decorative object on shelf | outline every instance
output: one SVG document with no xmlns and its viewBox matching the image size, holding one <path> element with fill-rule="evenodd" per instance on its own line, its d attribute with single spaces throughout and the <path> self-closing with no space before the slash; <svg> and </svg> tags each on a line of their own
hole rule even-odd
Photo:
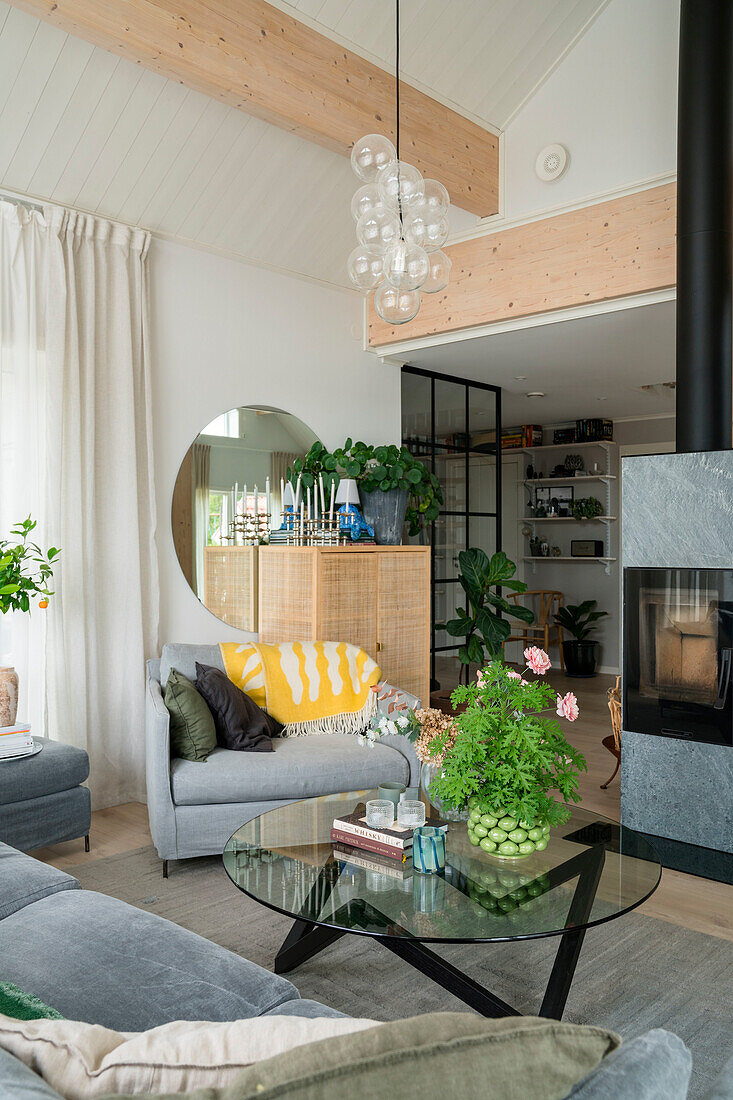
<svg viewBox="0 0 733 1100">
<path fill-rule="evenodd" d="M 425 825 L 413 830 L 413 867 L 419 874 L 437 874 L 445 871 L 445 828 Z"/>
<path fill-rule="evenodd" d="M 436 180 L 424 179 L 416 167 L 400 159 L 400 0 L 395 0 L 396 55 L 395 62 L 396 145 L 380 134 L 369 134 L 354 143 L 351 154 L 351 166 L 361 183 L 351 202 L 358 243 L 349 256 L 347 266 L 350 279 L 357 288 L 367 293 L 374 291 L 374 304 L 379 315 L 387 324 L 401 325 L 413 319 L 420 310 L 421 293 L 436 293 L 448 286 L 452 261 L 442 250 L 449 233 L 448 213 L 450 201 L 446 188 Z"/>
<path fill-rule="evenodd" d="M 405 786 L 395 781 L 386 781 L 379 784 L 378 791 L 378 799 L 391 801 L 396 808 L 400 802 L 401 796 L 405 791 Z"/>
<path fill-rule="evenodd" d="M 223 539 L 235 545 L 253 546 L 266 545 L 270 540 L 270 532 L 272 515 L 271 511 L 270 480 L 267 476 L 264 496 L 255 483 L 253 493 L 249 493 L 245 482 L 240 496 L 239 483 L 235 484 L 233 499 L 233 517 L 228 524 L 228 533 L 222 535 Z M 263 499 L 265 505 L 264 512 L 259 505 Z"/>
<path fill-rule="evenodd" d="M 537 509 L 542 506 L 545 516 L 566 517 L 571 515 L 575 497 L 575 489 L 571 484 L 561 486 L 534 486 L 535 504 L 535 517 L 539 514 Z"/>
<path fill-rule="evenodd" d="M 564 639 L 562 644 L 567 676 L 585 678 L 596 675 L 596 653 L 597 641 L 589 637 L 594 630 L 599 619 L 607 616 L 608 612 L 595 610 L 597 600 L 587 600 L 578 605 L 566 605 L 559 608 L 555 616 L 555 621 L 572 639 Z"/>
<path fill-rule="evenodd" d="M 534 465 L 530 463 L 526 469 L 526 478 L 528 481 L 536 478 L 536 473 Z"/>
<path fill-rule="evenodd" d="M 603 557 L 604 545 L 602 540 L 571 540 L 571 557 L 584 558 Z"/>
<path fill-rule="evenodd" d="M 546 714 L 548 710 L 571 722 L 579 716 L 577 701 L 571 692 L 561 698 L 548 683 L 523 678 L 528 671 L 543 677 L 552 665 L 546 652 L 534 646 L 525 650 L 526 668 L 520 673 L 495 660 L 478 672 L 474 684 L 458 687 L 453 694 L 454 702 L 467 702 L 466 710 L 455 718 L 456 734 L 451 746 L 446 743 L 440 776 L 434 780 L 435 793 L 449 806 L 469 809 L 468 834 L 472 844 L 500 858 L 522 858 L 547 847 L 550 827 L 565 822 L 571 813 L 567 802 L 579 802 L 578 775 L 587 767 L 584 759 L 566 739 L 558 722 Z M 563 801 L 559 802 L 549 793 L 557 790 Z M 439 736 L 434 748 L 440 750 L 443 744 Z"/>
<path fill-rule="evenodd" d="M 11 612 L 31 613 L 32 601 L 38 598 L 37 607 L 45 611 L 53 592 L 48 586 L 53 577 L 54 564 L 60 552 L 59 548 L 51 547 L 45 552 L 34 542 L 29 541 L 29 536 L 38 524 L 30 516 L 11 527 L 11 538 L 0 540 L 0 612 L 4 615 Z M 4 667 L 0 672 L 0 725 L 12 725 L 16 722 L 18 701 L 18 674 L 12 667 Z"/>
<path fill-rule="evenodd" d="M 470 548 L 459 553 L 459 581 L 467 597 L 467 608 L 457 607 L 457 617 L 444 624 L 436 625 L 436 629 L 445 629 L 451 637 L 465 639 L 457 655 L 462 665 L 462 677 L 468 682 L 470 663 L 482 665 L 488 657 L 498 657 L 510 632 L 509 622 L 503 616 L 510 616 L 528 623 L 533 621 L 532 610 L 511 604 L 494 590 L 506 588 L 518 593 L 525 593 L 527 586 L 524 582 L 513 580 L 517 567 L 501 550 L 489 558 L 481 548 Z"/>
<path fill-rule="evenodd" d="M 540 554 L 541 539 L 537 536 L 529 537 L 529 543 L 530 555 L 533 557 L 539 556 Z"/>
<path fill-rule="evenodd" d="M 574 474 L 583 471 L 585 467 L 583 457 L 579 454 L 569 454 L 565 456 L 564 465 L 566 469 Z"/>
<path fill-rule="evenodd" d="M 417 799 L 413 800 L 408 800 L 401 798 L 397 808 L 397 820 L 399 825 L 405 827 L 414 829 L 419 828 L 425 825 L 426 817 L 425 803 L 421 800 Z"/>
<path fill-rule="evenodd" d="M 393 825 L 395 816 L 395 804 L 391 799 L 380 799 L 366 801 L 366 824 L 371 828 L 378 829 L 389 828 Z"/>
<path fill-rule="evenodd" d="M 374 531 L 377 542 L 381 545 L 401 545 L 402 535 L 409 496 L 408 489 L 396 489 L 386 490 L 376 489 L 369 492 L 362 488 L 363 505 L 365 518 Z"/>
<path fill-rule="evenodd" d="M 549 557 L 550 553 L 550 546 L 547 540 L 543 539 L 540 543 L 540 550 L 539 552 L 541 557 Z"/>
<path fill-rule="evenodd" d="M 550 557 L 562 557 L 562 551 L 561 547 L 553 544 L 550 548 Z"/>
<path fill-rule="evenodd" d="M 340 481 L 336 494 L 335 500 L 338 505 L 339 525 L 342 532 L 349 534 L 352 541 L 357 541 L 364 535 L 371 539 L 375 536 L 374 528 L 366 522 L 359 508 L 360 502 L 360 497 L 356 481 L 350 477 Z"/>
<path fill-rule="evenodd" d="M 563 478 L 567 478 L 569 474 L 567 469 L 564 464 L 557 464 L 553 467 L 551 472 L 549 476 L 554 479 Z"/>
<path fill-rule="evenodd" d="M 572 510 L 574 518 L 578 520 L 595 518 L 603 514 L 603 504 L 595 497 L 591 496 L 586 498 L 579 498 L 574 501 Z"/>
</svg>

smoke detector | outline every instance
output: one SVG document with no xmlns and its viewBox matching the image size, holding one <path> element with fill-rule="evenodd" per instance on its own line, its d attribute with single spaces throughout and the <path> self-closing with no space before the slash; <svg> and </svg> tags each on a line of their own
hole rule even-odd
<svg viewBox="0 0 733 1100">
<path fill-rule="evenodd" d="M 551 144 L 544 148 L 537 157 L 535 165 L 535 170 L 539 179 L 544 182 L 551 182 L 560 178 L 565 172 L 568 161 L 568 152 L 562 144 Z"/>
</svg>

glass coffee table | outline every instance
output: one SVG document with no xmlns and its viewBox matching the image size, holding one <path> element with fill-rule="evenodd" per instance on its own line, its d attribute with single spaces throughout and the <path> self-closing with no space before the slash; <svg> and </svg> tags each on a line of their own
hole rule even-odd
<svg viewBox="0 0 733 1100">
<path fill-rule="evenodd" d="M 538 1015 L 558 1019 L 562 1017 L 586 930 L 622 916 L 642 904 L 658 888 L 661 864 L 653 848 L 641 836 L 591 812 L 576 807 L 566 825 L 553 830 L 547 849 L 520 860 L 503 861 L 469 844 L 465 824 L 449 823 L 445 873 L 427 876 L 413 871 L 411 859 L 389 866 L 362 850 L 347 854 L 330 843 L 331 822 L 376 795 L 376 791 L 360 791 L 308 799 L 266 812 L 237 829 L 225 846 L 222 862 L 236 888 L 268 907 L 295 920 L 275 959 L 275 973 L 287 973 L 347 933 L 372 937 L 485 1016 L 521 1015 L 518 1011 L 431 950 L 426 944 L 490 943 L 558 936 L 559 946 Z"/>
</svg>

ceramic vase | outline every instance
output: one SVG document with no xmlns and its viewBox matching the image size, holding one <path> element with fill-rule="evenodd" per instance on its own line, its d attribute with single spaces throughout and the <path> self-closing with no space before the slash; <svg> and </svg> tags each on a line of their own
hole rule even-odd
<svg viewBox="0 0 733 1100">
<path fill-rule="evenodd" d="M 0 727 L 15 724 L 17 716 L 18 700 L 18 675 L 13 667 L 0 667 Z"/>
</svg>

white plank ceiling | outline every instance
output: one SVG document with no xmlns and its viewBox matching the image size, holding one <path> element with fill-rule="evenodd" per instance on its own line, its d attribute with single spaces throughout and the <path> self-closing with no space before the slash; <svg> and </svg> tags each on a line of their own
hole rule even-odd
<svg viewBox="0 0 733 1100">
<path fill-rule="evenodd" d="M 252 261 L 346 287 L 345 262 L 354 237 L 349 205 L 355 183 L 347 160 L 67 34 L 0 1 L 0 188 L 93 212 Z M 406 75 L 496 127 L 514 111 L 567 49 L 604 0 L 403 0 L 402 33 Z M 324 33 L 347 38 L 359 51 L 391 65 L 394 33 L 392 0 L 298 0 L 291 8 L 322 25 Z M 456 210 L 452 227 L 462 229 L 476 220 Z"/>
</svg>

